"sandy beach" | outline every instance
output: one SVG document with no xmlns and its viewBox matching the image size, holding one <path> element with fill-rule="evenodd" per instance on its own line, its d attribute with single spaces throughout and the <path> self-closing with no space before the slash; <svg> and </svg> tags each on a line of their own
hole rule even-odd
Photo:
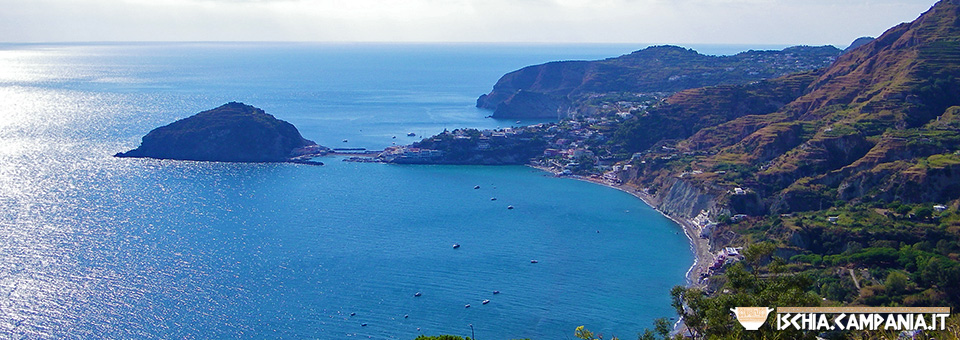
<svg viewBox="0 0 960 340">
<path fill-rule="evenodd" d="M 687 283 L 689 287 L 703 287 L 699 280 L 702 273 L 706 273 L 715 255 L 710 251 L 709 240 L 699 237 L 699 229 L 693 222 L 689 220 L 668 215 L 656 208 L 658 204 L 656 198 L 647 194 L 635 186 L 627 184 L 620 185 L 611 183 L 600 179 L 578 176 L 564 176 L 564 177 L 588 182 L 601 185 L 623 191 L 636 197 L 665 216 L 681 226 L 690 243 L 691 249 L 695 257 L 694 262 L 686 273 Z M 529 165 L 530 167 L 556 175 L 560 174 L 559 173 L 547 167 Z"/>
</svg>

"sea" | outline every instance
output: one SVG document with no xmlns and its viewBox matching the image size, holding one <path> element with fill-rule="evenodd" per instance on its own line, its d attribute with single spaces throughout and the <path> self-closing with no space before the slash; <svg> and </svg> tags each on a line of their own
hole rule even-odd
<svg viewBox="0 0 960 340">
<path fill-rule="evenodd" d="M 137 147 L 142 136 L 154 128 L 234 100 L 249 104 L 296 125 L 305 137 L 328 147 L 380 149 L 456 128 L 493 128 L 540 123 L 486 118 L 491 112 L 474 108 L 476 97 L 489 91 L 501 75 L 527 65 L 557 60 L 589 60 L 618 56 L 645 46 L 630 45 L 234 43 L 91 43 L 83 44 L 0 44 L 0 339 L 412 339 L 419 335 L 449 334 L 487 339 L 572 339 L 577 325 L 605 335 L 632 338 L 658 318 L 673 316 L 668 290 L 685 282 L 684 274 L 695 259 L 680 227 L 628 193 L 581 181 L 561 178 L 524 166 L 444 166 L 350 163 L 334 156 L 320 159 L 327 165 L 247 164 L 115 158 L 111 155 Z M 745 48 L 714 46 L 715 54 L 734 53 Z"/>
</svg>

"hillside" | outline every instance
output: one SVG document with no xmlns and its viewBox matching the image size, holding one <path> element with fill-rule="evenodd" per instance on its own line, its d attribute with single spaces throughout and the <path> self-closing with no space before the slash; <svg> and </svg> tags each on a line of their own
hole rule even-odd
<svg viewBox="0 0 960 340">
<path fill-rule="evenodd" d="M 702 233 L 714 247 L 745 246 L 763 241 L 773 246 L 773 254 L 789 260 L 774 269 L 755 263 L 744 268 L 759 272 L 787 270 L 813 279 L 809 289 L 828 300 L 846 304 L 928 306 L 937 305 L 960 307 L 960 127 L 960 0 L 942 0 L 914 21 L 893 27 L 876 39 L 845 53 L 824 70 L 793 75 L 755 84 L 705 88 L 677 93 L 643 115 L 633 117 L 620 126 L 614 143 L 643 155 L 629 162 L 630 168 L 618 176 L 654 196 L 662 210 L 691 219 L 702 213 L 720 224 Z M 719 269 L 705 287 L 707 292 L 723 289 L 730 278 Z M 908 283 L 891 287 L 890 278 Z"/>
<path fill-rule="evenodd" d="M 477 107 L 494 110 L 494 117 L 510 118 L 525 117 L 541 117 L 554 118 L 576 109 L 582 109 L 583 102 L 598 95 L 614 93 L 649 94 L 656 93 L 671 93 L 687 89 L 726 84 L 741 84 L 824 67 L 830 64 L 841 54 L 841 50 L 831 46 L 812 47 L 808 46 L 791 47 L 780 51 L 749 51 L 730 56 L 713 56 L 703 55 L 693 50 L 674 46 L 654 46 L 618 57 L 595 61 L 563 61 L 531 66 L 506 74 L 495 84 L 491 92 L 480 97 L 477 101 Z"/>
<path fill-rule="evenodd" d="M 919 163 L 924 157 L 953 152 L 957 145 L 949 143 L 951 131 L 948 122 L 953 116 L 946 109 L 960 104 L 960 46 L 960 28 L 956 27 L 957 5 L 951 2 L 941 2 L 914 22 L 894 27 L 878 38 L 842 56 L 806 87 L 804 95 L 778 109 L 762 114 L 750 114 L 699 131 L 677 145 L 682 148 L 709 152 L 713 154 L 693 160 L 695 167 L 712 168 L 724 165 L 757 167 L 755 171 L 742 174 L 748 182 L 732 184 L 750 185 L 764 197 L 775 212 L 793 212 L 799 207 L 791 207 L 787 193 L 806 183 L 821 183 L 830 187 L 851 186 L 845 178 L 893 161 L 912 160 Z M 926 147 L 908 155 L 887 150 L 895 145 L 890 139 L 911 143 L 933 143 L 939 147 Z M 920 198 L 885 192 L 888 197 L 914 202 Z M 936 126 L 927 126 L 938 119 L 944 120 Z M 844 198 L 854 199 L 861 198 L 848 195 Z"/>
</svg>

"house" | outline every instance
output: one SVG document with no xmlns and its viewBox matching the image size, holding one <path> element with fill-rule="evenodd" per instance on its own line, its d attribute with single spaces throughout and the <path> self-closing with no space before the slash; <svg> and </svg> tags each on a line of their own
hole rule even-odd
<svg viewBox="0 0 960 340">
<path fill-rule="evenodd" d="M 727 247 L 722 250 L 721 254 L 722 254 L 728 257 L 741 257 L 741 255 L 739 252 L 740 248 L 741 250 L 742 248 Z"/>
<path fill-rule="evenodd" d="M 705 238 L 709 237 L 709 236 L 717 226 L 719 224 L 712 222 L 710 222 L 702 227 L 701 229 L 700 236 L 701 238 Z"/>
<path fill-rule="evenodd" d="M 745 195 L 746 193 L 747 192 L 743 189 L 739 187 L 735 188 L 734 189 L 734 194 L 737 195 Z"/>
<path fill-rule="evenodd" d="M 945 205 L 934 205 L 933 208 L 936 212 L 942 212 L 948 209 L 947 208 Z"/>
<path fill-rule="evenodd" d="M 837 216 L 831 216 L 827 218 L 830 223 L 836 224 L 838 220 L 839 217 Z"/>
<path fill-rule="evenodd" d="M 584 149 L 575 149 L 572 155 L 573 158 L 587 157 L 592 158 L 594 157 L 594 153 L 592 151 Z"/>
</svg>

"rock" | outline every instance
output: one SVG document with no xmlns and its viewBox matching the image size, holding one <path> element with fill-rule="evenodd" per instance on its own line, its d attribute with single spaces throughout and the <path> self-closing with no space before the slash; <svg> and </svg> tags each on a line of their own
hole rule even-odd
<svg viewBox="0 0 960 340">
<path fill-rule="evenodd" d="M 141 145 L 136 149 L 125 152 L 117 153 L 115 157 L 132 157 L 185 160 L 235 162 L 282 162 L 303 154 L 305 149 L 323 149 L 313 142 L 302 137 L 296 127 L 286 121 L 280 120 L 258 108 L 238 102 L 231 102 L 217 108 L 199 113 L 192 116 L 153 130 L 143 137 Z"/>
</svg>

